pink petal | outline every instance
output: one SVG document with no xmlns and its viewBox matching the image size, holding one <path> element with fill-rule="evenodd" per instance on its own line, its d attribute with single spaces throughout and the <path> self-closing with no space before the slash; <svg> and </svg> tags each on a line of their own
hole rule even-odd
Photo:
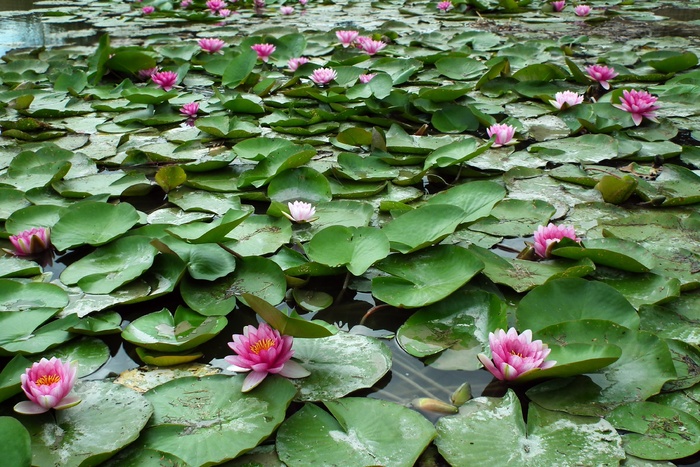
<svg viewBox="0 0 700 467">
<path fill-rule="evenodd" d="M 302 366 L 296 362 L 289 360 L 284 365 L 282 369 L 279 373 L 279 375 L 289 378 L 302 378 L 310 375 L 311 373 L 306 369 Z"/>
<path fill-rule="evenodd" d="M 244 383 L 242 387 L 242 392 L 248 392 L 256 387 L 267 377 L 268 373 L 266 372 L 259 372 L 253 371 L 245 378 Z"/>
<path fill-rule="evenodd" d="M 23 401 L 18 403 L 14 406 L 14 410 L 18 413 L 28 415 L 34 415 L 44 413 L 48 411 L 49 409 L 41 406 L 30 401 Z"/>
</svg>

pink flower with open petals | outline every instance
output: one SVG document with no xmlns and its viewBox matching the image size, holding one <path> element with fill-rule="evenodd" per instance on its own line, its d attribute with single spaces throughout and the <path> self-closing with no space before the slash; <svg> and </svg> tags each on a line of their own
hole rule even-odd
<svg viewBox="0 0 700 467">
<path fill-rule="evenodd" d="M 371 39 L 367 39 L 360 42 L 361 48 L 363 51 L 370 55 L 374 55 L 375 54 L 386 47 L 386 43 L 382 41 L 376 41 Z"/>
<path fill-rule="evenodd" d="M 280 12 L 284 15 L 290 15 L 294 13 L 294 7 L 290 6 L 281 6 L 280 8 Z"/>
<path fill-rule="evenodd" d="M 541 226 L 540 225 L 534 234 L 534 248 L 537 255 L 542 258 L 547 258 L 551 257 L 551 248 L 563 238 L 569 238 L 577 242 L 582 240 L 576 236 L 574 228 L 570 226 L 557 226 L 550 222 L 547 227 Z"/>
<path fill-rule="evenodd" d="M 270 56 L 276 49 L 275 45 L 264 43 L 259 44 L 251 45 L 251 49 L 257 53 L 258 58 L 262 60 L 263 62 L 267 62 Z"/>
<path fill-rule="evenodd" d="M 493 124 L 487 130 L 488 138 L 495 137 L 495 141 L 492 147 L 497 148 L 509 144 L 516 143 L 513 139 L 515 133 L 515 129 L 513 126 L 506 124 Z"/>
<path fill-rule="evenodd" d="M 563 10 L 565 6 L 565 0 L 561 0 L 559 1 L 553 1 L 552 4 L 553 9 L 555 12 L 559 12 Z"/>
<path fill-rule="evenodd" d="M 588 74 L 587 76 L 593 80 L 598 82 L 606 90 L 610 89 L 610 85 L 608 81 L 619 75 L 613 68 L 608 67 L 604 65 L 599 65 L 594 65 L 586 66 L 585 68 Z"/>
<path fill-rule="evenodd" d="M 20 376 L 22 389 L 30 401 L 21 401 L 14 406 L 14 410 L 19 413 L 28 415 L 44 413 L 53 408 L 59 410 L 65 409 L 75 406 L 80 402 L 80 398 L 71 394 L 76 377 L 77 367 L 70 362 L 64 363 L 58 358 L 53 357 L 48 361 L 45 357 L 35 363 Z"/>
<path fill-rule="evenodd" d="M 154 13 L 155 9 L 153 6 L 146 6 L 142 8 L 142 13 L 145 15 L 149 15 L 153 13 Z"/>
<path fill-rule="evenodd" d="M 293 58 L 289 59 L 287 63 L 289 70 L 293 72 L 297 70 L 300 66 L 309 62 L 309 59 L 305 57 L 299 57 L 297 58 Z"/>
<path fill-rule="evenodd" d="M 181 113 L 189 117 L 196 117 L 199 109 L 199 103 L 195 102 L 191 102 L 191 103 L 184 104 L 180 109 L 180 113 Z"/>
<path fill-rule="evenodd" d="M 545 361 L 551 350 L 540 340 L 532 341 L 532 330 L 524 330 L 519 336 L 515 328 L 510 328 L 507 333 L 501 329 L 497 329 L 494 333 L 489 333 L 489 344 L 493 361 L 481 352 L 477 357 L 487 370 L 500 380 L 512 381 L 526 374 L 539 369 L 548 369 L 555 365 L 556 361 Z"/>
<path fill-rule="evenodd" d="M 13 254 L 17 256 L 31 256 L 43 252 L 51 247 L 50 238 L 50 230 L 47 228 L 40 227 L 23 231 L 16 235 L 11 235 L 9 239 L 14 248 Z"/>
<path fill-rule="evenodd" d="M 167 71 L 153 73 L 151 76 L 152 81 L 165 91 L 171 90 L 177 82 L 178 78 L 177 72 Z"/>
<path fill-rule="evenodd" d="M 226 45 L 225 41 L 217 38 L 205 38 L 199 40 L 198 43 L 202 51 L 209 53 L 215 53 L 222 49 Z"/>
<path fill-rule="evenodd" d="M 636 126 L 640 125 L 644 117 L 654 122 L 658 122 L 655 111 L 660 108 L 655 104 L 658 98 L 643 90 L 639 91 L 635 90 L 623 90 L 623 94 L 620 98 L 621 104 L 614 104 L 615 107 L 628 112 L 632 114 L 632 118 Z"/>
<path fill-rule="evenodd" d="M 331 68 L 319 68 L 314 70 L 310 78 L 313 82 L 319 85 L 324 85 L 329 83 L 337 78 L 337 72 Z"/>
<path fill-rule="evenodd" d="M 218 12 L 219 16 L 226 18 L 230 16 L 230 15 L 234 13 L 229 9 L 227 9 L 223 8 L 225 9 L 220 9 Z M 219 24 L 223 24 L 225 23 L 221 23 Z"/>
<path fill-rule="evenodd" d="M 577 93 L 570 91 L 565 91 L 563 92 L 557 92 L 555 95 L 555 100 L 551 100 L 549 101 L 552 105 L 558 109 L 562 110 L 575 105 L 581 104 L 583 101 L 583 96 Z"/>
<path fill-rule="evenodd" d="M 371 74 L 362 74 L 358 77 L 360 82 L 365 84 L 370 82 L 370 81 L 377 75 L 373 73 Z"/>
<path fill-rule="evenodd" d="M 277 374 L 289 378 L 300 378 L 308 376 L 310 372 L 294 361 L 290 360 L 294 352 L 292 348 L 293 340 L 292 336 L 281 336 L 279 332 L 273 329 L 266 323 L 262 323 L 258 328 L 251 325 L 246 326 L 243 330 L 243 334 L 233 334 L 233 342 L 228 343 L 229 347 L 237 354 L 232 356 L 226 356 L 224 360 L 230 364 L 228 371 L 244 372 L 250 372 L 244 381 L 241 392 L 248 392 L 257 386 L 270 374 Z"/>
<path fill-rule="evenodd" d="M 453 8 L 453 6 L 452 2 L 448 0 L 449 1 L 442 1 L 437 4 L 437 8 L 445 13 Z"/>
<path fill-rule="evenodd" d="M 584 17 L 589 15 L 591 11 L 591 7 L 587 5 L 577 5 L 574 9 L 574 11 L 577 16 Z"/>
<path fill-rule="evenodd" d="M 226 7 L 226 2 L 223 0 L 209 0 L 206 2 L 206 6 L 210 11 L 212 13 L 217 15 L 218 11 Z"/>
<path fill-rule="evenodd" d="M 295 201 L 293 202 L 288 202 L 289 214 L 288 214 L 282 210 L 282 214 L 290 220 L 297 223 L 302 223 L 311 222 L 317 218 L 313 217 L 315 213 L 316 209 L 312 204 L 301 201 Z"/>
<path fill-rule="evenodd" d="M 352 30 L 343 30 L 339 31 L 336 31 L 336 36 L 339 40 L 344 48 L 351 46 L 356 40 L 359 36 L 359 32 Z"/>
</svg>

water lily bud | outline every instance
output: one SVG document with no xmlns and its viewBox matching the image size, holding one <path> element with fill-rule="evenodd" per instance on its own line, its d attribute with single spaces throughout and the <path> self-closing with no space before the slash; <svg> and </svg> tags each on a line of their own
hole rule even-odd
<svg viewBox="0 0 700 467">
<path fill-rule="evenodd" d="M 459 409 L 455 406 L 439 400 L 431 398 L 417 398 L 412 401 L 413 407 L 422 410 L 446 414 L 454 414 L 458 413 Z"/>
<path fill-rule="evenodd" d="M 467 381 L 457 388 L 451 396 L 451 401 L 454 406 L 459 407 L 465 403 L 472 398 L 472 394 L 470 385 Z"/>
</svg>

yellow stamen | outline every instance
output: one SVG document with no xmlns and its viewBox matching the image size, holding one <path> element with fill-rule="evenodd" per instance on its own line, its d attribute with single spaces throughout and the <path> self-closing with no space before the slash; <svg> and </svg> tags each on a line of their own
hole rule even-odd
<svg viewBox="0 0 700 467">
<path fill-rule="evenodd" d="M 521 358 L 523 358 L 523 355 L 520 353 L 516 352 L 512 350 L 510 351 L 511 355 L 517 356 Z"/>
<path fill-rule="evenodd" d="M 250 351 L 256 354 L 263 350 L 267 350 L 275 346 L 275 341 L 270 338 L 266 339 L 260 340 L 250 346 Z"/>
<path fill-rule="evenodd" d="M 56 374 L 53 374 L 49 375 L 44 375 L 37 379 L 35 383 L 38 385 L 49 385 L 60 382 L 61 380 L 60 376 Z"/>
</svg>

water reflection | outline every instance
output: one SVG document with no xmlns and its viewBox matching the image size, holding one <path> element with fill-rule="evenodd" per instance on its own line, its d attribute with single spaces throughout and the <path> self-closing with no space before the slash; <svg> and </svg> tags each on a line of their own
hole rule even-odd
<svg viewBox="0 0 700 467">
<path fill-rule="evenodd" d="M 23 48 L 52 47 L 67 44 L 89 44 L 93 42 L 96 32 L 87 21 L 70 15 L 55 17 L 42 14 L 43 9 L 35 4 L 34 0 L 0 0 L 0 20 L 2 24 L 0 31 L 0 56 L 4 55 L 12 49 Z M 75 7 L 75 14 L 79 9 Z M 63 7 L 61 11 L 67 11 Z"/>
</svg>

